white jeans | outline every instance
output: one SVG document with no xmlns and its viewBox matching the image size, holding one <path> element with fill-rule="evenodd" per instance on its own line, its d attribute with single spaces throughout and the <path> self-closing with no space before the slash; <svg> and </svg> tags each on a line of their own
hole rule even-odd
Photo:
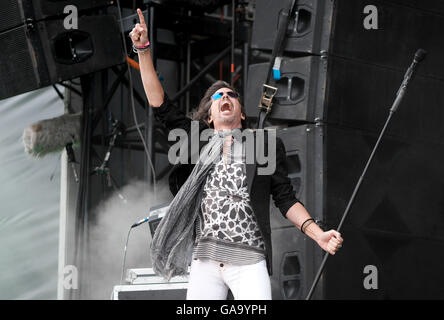
<svg viewBox="0 0 444 320">
<path fill-rule="evenodd" d="M 210 260 L 192 260 L 187 293 L 187 300 L 226 300 L 229 287 L 235 300 L 271 300 L 271 286 L 265 260 L 255 264 L 240 266 L 231 265 Z"/>
</svg>

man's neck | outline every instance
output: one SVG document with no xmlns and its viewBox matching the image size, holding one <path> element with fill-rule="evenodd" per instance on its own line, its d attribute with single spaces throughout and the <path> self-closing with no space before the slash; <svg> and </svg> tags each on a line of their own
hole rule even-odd
<svg viewBox="0 0 444 320">
<path fill-rule="evenodd" d="M 242 126 L 240 125 L 238 126 L 218 126 L 218 128 L 214 128 L 215 131 L 228 131 L 236 129 L 242 129 Z"/>
</svg>

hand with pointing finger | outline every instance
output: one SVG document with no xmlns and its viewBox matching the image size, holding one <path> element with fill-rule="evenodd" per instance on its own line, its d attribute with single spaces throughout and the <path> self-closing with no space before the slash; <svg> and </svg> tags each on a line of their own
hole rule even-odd
<svg viewBox="0 0 444 320">
<path fill-rule="evenodd" d="M 139 17 L 139 21 L 132 30 L 129 35 L 130 35 L 132 41 L 135 48 L 143 48 L 148 46 L 149 45 L 148 32 L 144 17 L 142 11 L 138 8 L 137 11 Z"/>
</svg>

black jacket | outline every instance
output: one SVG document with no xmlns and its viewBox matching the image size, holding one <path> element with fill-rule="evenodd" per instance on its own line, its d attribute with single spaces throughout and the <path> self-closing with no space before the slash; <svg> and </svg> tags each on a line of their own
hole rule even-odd
<svg viewBox="0 0 444 320">
<path fill-rule="evenodd" d="M 272 274 L 272 265 L 271 261 L 272 253 L 270 219 L 270 193 L 276 205 L 284 217 L 289 209 L 296 203 L 300 201 L 296 198 L 295 193 L 288 177 L 285 148 L 280 138 L 277 138 L 276 145 L 276 171 L 271 175 L 258 175 L 257 170 L 258 164 L 246 164 L 246 176 L 252 209 L 254 213 L 265 242 L 267 268 L 270 275 Z M 191 129 L 191 119 L 189 118 L 168 100 L 166 96 L 163 104 L 157 108 L 153 108 L 153 113 L 157 120 L 164 124 L 169 131 L 175 128 L 181 128 L 185 130 L 189 133 Z M 171 192 L 175 195 L 186 180 L 191 172 L 194 166 L 193 164 L 176 164 L 169 176 L 169 184 Z M 199 133 L 209 126 L 203 121 L 199 121 Z M 199 150 L 207 143 L 201 142 Z M 265 142 L 269 141 L 265 138 Z"/>
</svg>

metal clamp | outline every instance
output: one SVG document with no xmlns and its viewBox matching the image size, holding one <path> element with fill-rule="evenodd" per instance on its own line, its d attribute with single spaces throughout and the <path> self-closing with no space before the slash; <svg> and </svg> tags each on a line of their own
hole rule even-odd
<svg viewBox="0 0 444 320">
<path fill-rule="evenodd" d="M 264 84 L 263 87 L 263 91 L 261 99 L 259 106 L 258 106 L 260 110 L 265 110 L 267 114 L 271 112 L 272 100 L 275 95 L 276 94 L 278 89 L 274 87 Z"/>
</svg>

